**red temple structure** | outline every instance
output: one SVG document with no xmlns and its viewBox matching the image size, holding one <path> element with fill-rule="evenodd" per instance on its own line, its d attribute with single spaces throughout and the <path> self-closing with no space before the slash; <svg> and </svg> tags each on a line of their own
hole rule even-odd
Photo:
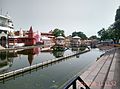
<svg viewBox="0 0 120 89">
<path fill-rule="evenodd" d="M 35 45 L 36 44 L 36 40 L 34 36 L 34 33 L 31 26 L 30 29 L 27 34 L 28 36 L 28 37 L 23 39 L 25 39 L 25 45 L 31 46 L 29 45 Z"/>
<path fill-rule="evenodd" d="M 8 44 L 10 48 L 10 46 L 23 46 L 24 44 L 25 46 L 31 46 L 31 45 L 35 45 L 37 41 L 38 38 L 39 37 L 38 34 L 36 34 L 33 31 L 32 27 L 30 27 L 29 31 L 26 32 L 24 34 L 23 31 L 20 28 L 19 35 L 18 35 L 18 32 L 16 32 L 17 33 L 17 35 L 14 35 L 14 36 L 9 36 L 9 38 L 8 38 Z M 37 36 L 36 35 L 37 35 Z"/>
</svg>

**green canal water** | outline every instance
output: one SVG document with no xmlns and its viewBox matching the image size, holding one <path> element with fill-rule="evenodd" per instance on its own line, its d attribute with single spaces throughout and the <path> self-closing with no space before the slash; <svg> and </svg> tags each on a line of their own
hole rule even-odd
<svg viewBox="0 0 120 89">
<path fill-rule="evenodd" d="M 21 74 L 14 77 L 12 77 L 9 79 L 3 80 L 5 81 L 0 81 L 0 89 L 58 89 L 66 82 L 71 78 L 78 73 L 82 73 L 84 71 L 97 60 L 95 59 L 100 56 L 104 52 L 97 50 L 99 49 L 92 49 L 91 51 L 83 54 L 78 55 L 74 57 L 61 61 L 47 66 L 43 68 L 39 68 L 35 70 L 27 72 L 28 73 Z M 37 50 L 37 48 L 35 52 L 26 51 L 12 52 L 10 56 L 10 53 L 8 56 L 8 53 L 9 52 L 0 54 L 1 55 L 6 54 L 6 58 L 4 55 L 4 57 L 0 59 L 0 67 L 1 74 L 5 72 L 6 72 L 17 69 L 27 66 L 33 65 L 34 64 L 39 63 L 43 61 L 51 59 L 56 58 L 56 54 L 54 54 L 51 52 L 40 52 L 40 50 Z M 75 51 L 74 52 L 70 50 L 66 50 L 65 52 L 59 53 L 57 54 L 64 55 L 62 56 L 69 54 L 73 54 Z M 5 64 L 7 58 L 7 63 L 6 67 L 1 64 L 4 63 L 5 66 Z"/>
</svg>

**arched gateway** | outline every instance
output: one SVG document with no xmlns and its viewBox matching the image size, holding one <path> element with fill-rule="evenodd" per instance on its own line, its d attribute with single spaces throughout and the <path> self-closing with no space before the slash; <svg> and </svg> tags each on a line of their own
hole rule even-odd
<svg viewBox="0 0 120 89">
<path fill-rule="evenodd" d="M 0 45 L 4 47 L 8 46 L 7 45 L 7 41 L 8 43 L 7 38 L 8 40 L 7 35 L 7 31 L 0 31 Z"/>
</svg>

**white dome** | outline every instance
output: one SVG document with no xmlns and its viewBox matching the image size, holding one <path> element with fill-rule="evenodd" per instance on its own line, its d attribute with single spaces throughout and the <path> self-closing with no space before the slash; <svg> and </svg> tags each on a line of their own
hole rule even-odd
<svg viewBox="0 0 120 89">
<path fill-rule="evenodd" d="M 73 39 L 82 39 L 78 36 L 74 36 Z"/>
<path fill-rule="evenodd" d="M 58 36 L 57 39 L 66 39 L 62 36 Z"/>
</svg>

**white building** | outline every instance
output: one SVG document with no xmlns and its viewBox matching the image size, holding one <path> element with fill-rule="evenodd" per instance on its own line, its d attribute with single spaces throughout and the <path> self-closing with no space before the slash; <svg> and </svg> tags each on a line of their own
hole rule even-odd
<svg viewBox="0 0 120 89">
<path fill-rule="evenodd" d="M 10 17 L 8 16 L 0 15 L 0 45 L 4 47 L 8 47 L 8 35 L 9 33 L 13 33 L 14 30 L 13 23 Z"/>
<path fill-rule="evenodd" d="M 46 45 L 52 45 L 51 39 L 47 37 L 43 36 L 44 37 L 41 37 L 42 42 L 43 40 L 44 45 L 48 46 Z"/>
<path fill-rule="evenodd" d="M 59 36 L 57 37 L 56 38 L 56 45 L 64 46 L 65 44 L 65 38 L 63 36 Z"/>
<path fill-rule="evenodd" d="M 77 36 L 74 36 L 72 39 L 71 45 L 77 47 L 81 45 L 81 39 L 80 41 L 81 38 Z"/>
</svg>

